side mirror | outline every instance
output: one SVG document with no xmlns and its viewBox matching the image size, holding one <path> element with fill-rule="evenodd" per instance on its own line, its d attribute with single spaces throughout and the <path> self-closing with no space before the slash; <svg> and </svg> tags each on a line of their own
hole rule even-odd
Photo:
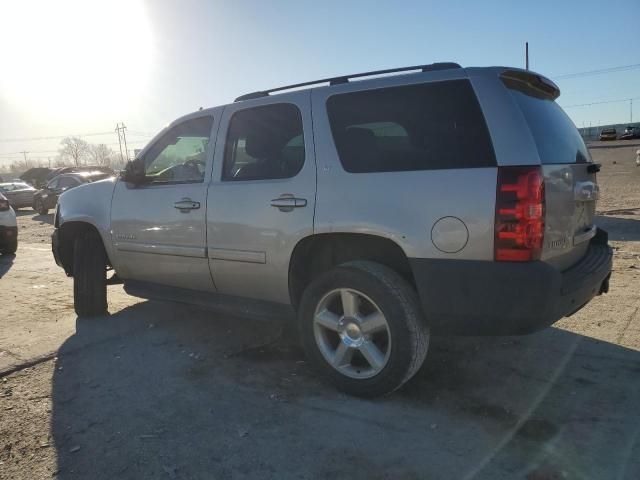
<svg viewBox="0 0 640 480">
<path fill-rule="evenodd" d="M 143 158 L 137 158 L 133 160 L 126 163 L 125 169 L 120 176 L 124 181 L 135 184 L 139 184 L 144 183 L 146 178 L 145 171 L 145 166 Z"/>
</svg>

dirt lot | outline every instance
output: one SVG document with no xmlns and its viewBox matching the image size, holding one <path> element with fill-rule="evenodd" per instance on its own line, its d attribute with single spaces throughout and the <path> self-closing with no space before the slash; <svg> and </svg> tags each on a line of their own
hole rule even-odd
<svg viewBox="0 0 640 480">
<path fill-rule="evenodd" d="M 604 166 L 599 178 L 603 190 L 598 223 L 609 231 L 616 253 L 610 294 L 596 298 L 587 308 L 542 332 L 525 337 L 433 338 L 426 365 L 403 390 L 383 399 L 368 402 L 341 395 L 318 380 L 308 368 L 300 349 L 279 337 L 286 325 L 236 318 L 176 304 L 146 301 L 126 296 L 120 286 L 109 286 L 109 317 L 82 321 L 73 314 L 71 282 L 53 262 L 48 245 L 52 216 L 39 216 L 28 210 L 20 212 L 20 246 L 17 255 L 0 259 L 0 478 L 39 479 L 165 478 L 169 479 L 226 478 L 520 479 L 639 479 L 640 470 L 640 169 L 633 165 L 635 146 L 593 145 L 592 154 Z"/>
</svg>

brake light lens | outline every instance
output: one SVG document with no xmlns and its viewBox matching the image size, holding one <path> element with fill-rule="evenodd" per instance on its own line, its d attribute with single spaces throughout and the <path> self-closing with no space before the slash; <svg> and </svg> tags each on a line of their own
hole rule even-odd
<svg viewBox="0 0 640 480">
<path fill-rule="evenodd" d="M 520 262 L 538 260 L 541 254 L 544 236 L 545 199 L 543 174 L 540 166 L 526 167 L 499 167 L 498 172 L 496 204 L 494 254 L 496 261 L 513 261 Z"/>
<path fill-rule="evenodd" d="M 0 199 L 0 211 L 5 211 L 9 210 L 10 206 L 9 201 L 3 198 L 4 199 Z"/>
</svg>

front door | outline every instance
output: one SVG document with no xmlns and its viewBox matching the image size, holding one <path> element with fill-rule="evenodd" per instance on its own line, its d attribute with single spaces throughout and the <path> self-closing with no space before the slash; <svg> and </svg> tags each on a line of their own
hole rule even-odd
<svg viewBox="0 0 640 480">
<path fill-rule="evenodd" d="M 113 247 L 117 252 L 114 266 L 120 278 L 127 280 L 136 280 L 205 291 L 214 291 L 206 254 L 206 193 L 212 165 L 212 146 L 210 140 L 214 119 L 210 114 L 190 118 L 172 126 L 156 141 L 141 153 L 145 165 L 147 182 L 138 186 L 118 179 L 113 196 L 111 217 Z"/>
<path fill-rule="evenodd" d="M 226 107 L 223 115 L 216 149 L 214 174 L 208 194 L 208 254 L 212 273 L 218 292 L 283 303 L 289 303 L 288 278 L 290 256 L 299 240 L 312 233 L 315 199 L 316 172 L 311 121 L 310 92 L 297 92 L 292 94 L 237 103 Z"/>
</svg>

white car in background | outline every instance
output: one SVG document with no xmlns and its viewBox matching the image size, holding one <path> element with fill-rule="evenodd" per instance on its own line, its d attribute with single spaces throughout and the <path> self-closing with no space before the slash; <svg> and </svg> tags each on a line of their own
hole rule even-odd
<svg viewBox="0 0 640 480">
<path fill-rule="evenodd" d="M 18 239 L 17 238 L 18 231 L 16 217 L 15 213 L 8 200 L 0 192 L 0 254 L 13 254 L 16 252 Z"/>
</svg>

